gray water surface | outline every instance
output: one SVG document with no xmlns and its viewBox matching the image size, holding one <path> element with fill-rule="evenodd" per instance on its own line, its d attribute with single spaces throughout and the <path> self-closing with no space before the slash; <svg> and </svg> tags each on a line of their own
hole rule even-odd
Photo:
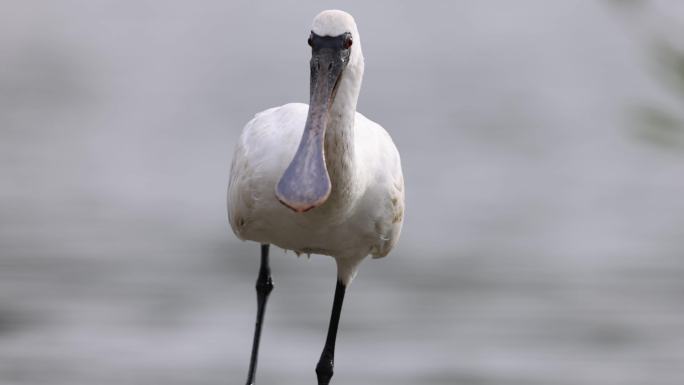
<svg viewBox="0 0 684 385">
<path fill-rule="evenodd" d="M 684 8 L 678 1 L 589 1 L 345 2 L 344 9 L 355 15 L 363 42 L 367 70 L 358 110 L 387 128 L 401 151 L 407 187 L 407 214 L 402 239 L 389 258 L 365 261 L 345 300 L 336 353 L 335 384 L 552 385 L 678 385 L 684 383 L 684 38 Z M 0 4 L 0 384 L 236 384 L 246 377 L 255 311 L 254 281 L 258 267 L 258 245 L 238 242 L 228 228 L 224 199 L 232 150 L 243 124 L 261 109 L 308 98 L 308 27 L 313 16 L 323 9 L 342 6 L 334 2 L 292 2 L 70 1 L 14 2 Z M 335 282 L 334 262 L 326 256 L 299 257 L 275 249 L 272 260 L 276 286 L 268 306 L 258 376 L 259 384 L 315 383 L 314 367 L 324 342 Z"/>
</svg>

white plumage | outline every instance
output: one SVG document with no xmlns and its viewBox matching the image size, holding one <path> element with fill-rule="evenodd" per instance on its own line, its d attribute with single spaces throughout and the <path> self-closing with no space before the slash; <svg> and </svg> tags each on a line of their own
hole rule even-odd
<svg viewBox="0 0 684 385">
<path fill-rule="evenodd" d="M 330 195 L 323 204 L 307 212 L 295 212 L 279 201 L 275 193 L 276 186 L 297 151 L 307 119 L 308 104 L 292 103 L 260 112 L 245 126 L 237 144 L 233 158 L 228 193 L 228 212 L 232 230 L 240 239 L 275 245 L 299 253 L 312 253 L 333 256 L 337 262 L 339 279 L 347 286 L 353 278 L 360 262 L 368 255 L 382 257 L 388 254 L 399 238 L 404 214 L 404 185 L 399 154 L 389 134 L 379 125 L 355 111 L 363 74 L 364 64 L 359 35 L 352 16 L 340 11 L 325 11 L 315 18 L 311 31 L 321 36 L 336 36 L 346 32 L 351 33 L 353 40 L 348 64 L 342 73 L 334 100 L 330 108 L 324 140 L 324 157 L 331 184 Z"/>
</svg>

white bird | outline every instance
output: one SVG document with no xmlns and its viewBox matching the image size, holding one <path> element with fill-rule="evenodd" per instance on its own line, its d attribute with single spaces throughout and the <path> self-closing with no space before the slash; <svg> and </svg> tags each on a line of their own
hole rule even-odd
<svg viewBox="0 0 684 385">
<path fill-rule="evenodd" d="M 356 107 L 364 70 L 364 61 L 359 34 L 353 16 L 338 10 L 327 10 L 314 17 L 308 42 L 312 49 L 310 64 L 310 104 L 293 103 L 262 111 L 245 125 L 234 152 L 228 191 L 228 212 L 231 228 L 238 238 L 262 243 L 261 266 L 257 283 L 258 312 L 247 384 L 253 384 L 264 312 L 268 295 L 273 287 L 269 267 L 268 252 L 270 244 L 299 253 L 331 255 L 337 263 L 337 284 L 327 339 L 316 370 L 319 385 L 328 384 L 333 374 L 334 347 L 344 292 L 356 274 L 360 262 L 368 255 L 378 258 L 388 254 L 399 238 L 404 215 L 404 184 L 399 154 L 390 136 L 381 126 L 357 112 Z"/>
</svg>

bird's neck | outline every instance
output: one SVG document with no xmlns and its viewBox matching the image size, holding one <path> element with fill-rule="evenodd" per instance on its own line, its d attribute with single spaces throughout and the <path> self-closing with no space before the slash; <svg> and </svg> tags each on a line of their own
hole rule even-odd
<svg viewBox="0 0 684 385">
<path fill-rule="evenodd" d="M 352 67 L 341 77 L 335 100 L 331 107 L 325 138 L 325 159 L 332 186 L 330 200 L 337 202 L 351 199 L 355 190 L 355 174 L 357 166 L 355 162 L 354 129 L 357 102 L 361 84 L 362 70 L 356 71 Z"/>
</svg>

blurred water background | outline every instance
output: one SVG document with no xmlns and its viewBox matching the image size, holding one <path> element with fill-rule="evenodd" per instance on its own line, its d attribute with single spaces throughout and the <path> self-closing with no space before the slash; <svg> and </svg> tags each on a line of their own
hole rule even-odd
<svg viewBox="0 0 684 385">
<path fill-rule="evenodd" d="M 338 342 L 335 384 L 569 384 L 684 384 L 684 2 L 675 1 L 521 1 L 387 2 L 65 1 L 3 1 L 0 5 L 0 384 L 232 384 L 244 382 L 253 327 L 258 245 L 236 241 L 227 225 L 224 196 L 233 146 L 244 123 L 258 110 L 308 98 L 308 28 L 314 15 L 325 8 L 343 8 L 357 17 L 366 57 L 366 75 L 358 110 L 387 127 L 402 154 L 407 186 L 407 215 L 402 240 L 389 258 L 365 262 L 346 299 Z M 275 288 L 267 310 L 258 383 L 316 383 L 313 370 L 324 341 L 335 282 L 334 262 L 328 257 L 300 258 L 273 250 Z"/>
</svg>

